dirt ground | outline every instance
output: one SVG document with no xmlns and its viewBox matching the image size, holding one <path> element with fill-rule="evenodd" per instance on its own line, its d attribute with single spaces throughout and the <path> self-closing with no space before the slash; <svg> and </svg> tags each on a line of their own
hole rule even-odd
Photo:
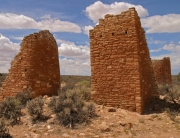
<svg viewBox="0 0 180 138">
<path fill-rule="evenodd" d="M 66 128 L 55 123 L 55 114 L 52 114 L 50 110 L 47 105 L 51 98 L 49 97 L 44 97 L 45 101 L 44 110 L 44 114 L 51 116 L 47 121 L 34 124 L 31 124 L 30 117 L 27 113 L 26 109 L 23 109 L 24 116 L 21 117 L 21 123 L 13 127 L 9 127 L 9 131 L 13 138 L 71 138 L 180 138 L 180 123 L 175 122 L 171 120 L 167 112 L 161 112 L 148 111 L 151 112 L 144 115 L 139 115 L 138 113 L 132 112 L 117 108 L 107 107 L 100 105 L 96 105 L 96 112 L 98 116 L 92 119 L 92 121 L 88 124 L 76 125 L 74 129 Z M 180 119 L 180 115 L 175 118 Z"/>
<path fill-rule="evenodd" d="M 31 118 L 24 108 L 22 112 L 25 114 L 21 118 L 20 124 L 13 127 L 9 126 L 9 132 L 13 138 L 180 138 L 180 116 L 175 117 L 176 121 L 172 121 L 172 116 L 164 109 L 167 107 L 171 109 L 175 108 L 175 107 L 172 103 L 168 103 L 163 100 L 163 96 L 160 97 L 160 99 L 148 106 L 146 111 L 145 111 L 144 115 L 140 115 L 134 112 L 130 112 L 119 108 L 106 107 L 101 105 L 95 105 L 96 109 L 97 117 L 93 118 L 89 124 L 85 124 L 77 125 L 74 129 L 66 128 L 55 123 L 55 119 L 56 115 L 52 113 L 48 106 L 48 102 L 50 101 L 51 97 L 44 96 L 45 102 L 43 110 L 44 115 L 51 116 L 48 120 L 34 124 L 31 123 Z M 64 76 L 62 85 L 64 86 L 66 82 L 71 81 L 73 76 Z M 180 112 L 180 105 L 176 105 L 176 111 Z M 173 83 L 177 83 L 176 77 L 173 75 Z M 77 79 L 84 80 L 84 78 L 77 77 L 72 80 L 76 81 Z M 85 79 L 90 80 L 90 76 Z"/>
</svg>

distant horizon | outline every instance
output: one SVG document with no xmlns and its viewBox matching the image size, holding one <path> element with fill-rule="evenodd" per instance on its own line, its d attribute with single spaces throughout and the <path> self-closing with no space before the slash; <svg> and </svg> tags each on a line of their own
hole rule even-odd
<svg viewBox="0 0 180 138">
<path fill-rule="evenodd" d="M 23 37 L 42 30 L 49 30 L 54 36 L 58 45 L 60 65 L 60 71 L 61 75 L 90 76 L 91 72 L 90 63 L 90 49 L 88 31 L 94 27 L 98 22 L 99 18 L 103 18 L 105 14 L 119 14 L 123 11 L 127 11 L 131 7 L 135 7 L 141 20 L 142 27 L 145 29 L 146 37 L 151 59 L 161 59 L 164 57 L 170 57 L 171 63 L 171 71 L 172 75 L 177 75 L 180 71 L 180 19 L 179 0 L 169 1 L 164 1 L 148 0 L 144 1 L 130 0 L 126 0 L 122 2 L 113 0 L 96 1 L 98 0 L 84 1 L 79 0 L 57 1 L 41 0 L 37 1 L 33 0 L 29 1 L 23 1 L 19 0 L 13 1 L 11 0 L 1 1 L 0 10 L 0 73 L 7 73 L 10 68 L 10 63 L 13 59 L 20 49 L 20 44 L 23 38 Z"/>
</svg>

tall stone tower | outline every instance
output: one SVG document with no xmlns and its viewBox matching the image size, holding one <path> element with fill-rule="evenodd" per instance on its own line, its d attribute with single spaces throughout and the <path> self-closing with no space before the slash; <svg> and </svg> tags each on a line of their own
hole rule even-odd
<svg viewBox="0 0 180 138">
<path fill-rule="evenodd" d="M 89 37 L 90 35 L 91 75 L 91 96 L 92 100 L 99 104 L 103 104 L 109 106 L 117 106 L 121 108 L 142 113 L 147 103 L 152 99 L 158 95 L 157 90 L 157 83 L 156 83 L 149 52 L 146 41 L 144 30 L 141 26 L 140 19 L 134 7 L 129 9 L 129 10 L 118 15 L 111 15 L 107 14 L 104 19 L 99 19 L 99 25 L 96 25 L 90 32 Z"/>
<path fill-rule="evenodd" d="M 0 96 L 1 100 L 7 96 L 13 96 L 17 94 L 19 92 L 24 91 L 30 87 L 31 87 L 33 92 L 35 93 L 34 97 L 41 95 L 56 95 L 57 91 L 60 87 L 60 71 L 59 66 L 58 47 L 56 42 L 52 34 L 47 30 L 43 31 L 38 32 L 40 33 L 35 33 L 25 37 L 24 38 L 21 44 L 20 52 L 16 55 L 14 59 L 11 63 L 11 68 L 9 71 L 9 73 L 4 82 L 1 89 Z"/>
<path fill-rule="evenodd" d="M 165 57 L 161 60 L 152 60 L 152 64 L 154 69 L 156 80 L 159 84 L 172 84 L 171 70 L 171 66 L 170 59 L 169 57 Z"/>
</svg>

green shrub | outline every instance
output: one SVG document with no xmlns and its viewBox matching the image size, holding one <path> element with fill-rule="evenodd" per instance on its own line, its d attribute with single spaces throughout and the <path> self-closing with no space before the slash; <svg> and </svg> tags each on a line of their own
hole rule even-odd
<svg viewBox="0 0 180 138">
<path fill-rule="evenodd" d="M 3 120 L 0 120 L 0 138 L 12 138 L 10 134 L 9 133 L 8 127 L 7 129 Z"/>
<path fill-rule="evenodd" d="M 178 101 L 180 97 L 180 86 L 178 85 L 170 85 L 169 88 L 168 92 L 165 98 L 166 100 L 171 102 L 172 101 L 174 103 L 178 103 L 175 101 Z"/>
<path fill-rule="evenodd" d="M 159 84 L 158 87 L 158 91 L 160 95 L 164 95 L 168 93 L 169 91 L 169 89 L 170 85 L 166 84 Z"/>
<path fill-rule="evenodd" d="M 44 101 L 42 97 L 40 96 L 41 97 L 36 97 L 36 98 L 31 100 L 27 102 L 27 107 L 26 105 L 28 113 L 31 115 L 32 122 L 35 123 L 37 121 L 43 120 L 44 118 L 43 114 L 41 113 L 43 113 L 43 109 Z"/>
<path fill-rule="evenodd" d="M 170 102 L 177 103 L 178 99 L 179 101 L 180 95 L 180 86 L 175 84 L 169 85 L 165 84 L 167 85 L 159 85 L 158 88 L 159 94 L 164 95 L 165 95 L 165 97 L 166 101 Z"/>
<path fill-rule="evenodd" d="M 180 81 L 180 73 L 178 73 L 177 78 L 178 81 Z"/>
<path fill-rule="evenodd" d="M 19 123 L 20 119 L 20 118 L 22 115 L 21 111 L 22 107 L 22 106 L 18 100 L 14 97 L 8 97 L 0 103 L 0 118 L 3 118 L 7 120 L 12 126 Z"/>
<path fill-rule="evenodd" d="M 74 82 L 67 82 L 65 86 L 63 87 L 62 87 L 61 91 L 64 92 L 65 92 L 69 89 L 72 89 L 76 86 Z"/>
<path fill-rule="evenodd" d="M 0 72 L 0 76 L 3 76 L 2 72 L 1 74 Z"/>
<path fill-rule="evenodd" d="M 82 99 L 86 100 L 87 101 L 91 100 L 90 99 L 90 88 L 86 86 L 82 85 L 84 86 L 78 86 L 75 88 L 74 89 L 78 92 Z"/>
<path fill-rule="evenodd" d="M 77 89 L 70 89 L 66 91 L 66 93 L 63 92 L 59 93 L 59 96 L 57 98 L 55 97 L 52 98 L 49 104 L 49 106 L 54 113 L 56 113 L 57 118 L 56 118 L 59 123 L 64 126 L 72 128 L 76 125 L 75 124 L 87 123 L 91 120 L 89 119 L 93 117 L 96 115 L 95 112 L 95 108 L 93 103 L 86 103 L 82 97 L 80 93 Z"/>
<path fill-rule="evenodd" d="M 81 86 L 90 87 L 90 82 L 85 80 L 79 82 L 78 81 L 77 86 Z"/>
<path fill-rule="evenodd" d="M 30 88 L 29 87 L 26 91 L 17 93 L 16 95 L 16 99 L 18 99 L 22 105 L 23 106 L 25 107 L 27 102 L 27 101 L 31 100 L 33 96 L 32 89 Z"/>
</svg>

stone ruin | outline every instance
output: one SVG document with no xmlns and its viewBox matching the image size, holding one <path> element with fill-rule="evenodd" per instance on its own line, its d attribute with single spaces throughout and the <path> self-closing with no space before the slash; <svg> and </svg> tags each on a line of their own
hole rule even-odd
<svg viewBox="0 0 180 138">
<path fill-rule="evenodd" d="M 170 59 L 169 57 L 165 57 L 161 60 L 152 60 L 152 64 L 154 69 L 155 77 L 158 84 L 172 84 L 171 70 L 171 66 Z"/>
<path fill-rule="evenodd" d="M 141 25 L 140 19 L 134 7 L 118 15 L 111 15 L 107 14 L 104 19 L 99 19 L 99 25 L 96 25 L 89 33 L 90 40 L 91 78 L 91 96 L 92 100 L 98 104 L 101 104 L 109 106 L 115 106 L 132 111 L 135 111 L 141 114 L 144 110 L 145 106 L 153 99 L 158 96 L 158 90 L 148 48 L 146 43 L 145 32 Z"/>
<path fill-rule="evenodd" d="M 43 31 L 38 32 L 40 33 L 35 33 L 25 37 L 24 38 L 21 44 L 20 51 L 15 57 L 13 61 L 11 63 L 11 68 L 8 75 L 2 85 L 2 87 L 0 93 L 0 99 L 4 99 L 7 96 L 14 96 L 19 92 L 25 91 L 29 88 L 31 88 L 34 93 L 34 97 L 36 97 L 40 95 L 57 95 L 58 88 L 59 90 L 60 88 L 60 73 L 59 64 L 58 47 L 56 42 L 52 34 L 47 30 Z"/>
</svg>

